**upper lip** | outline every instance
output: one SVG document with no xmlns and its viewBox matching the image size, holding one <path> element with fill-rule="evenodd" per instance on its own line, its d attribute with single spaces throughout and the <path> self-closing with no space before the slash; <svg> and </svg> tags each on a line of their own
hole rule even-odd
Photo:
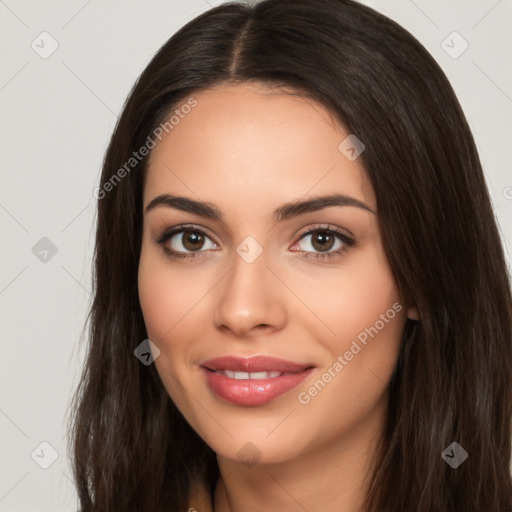
<svg viewBox="0 0 512 512">
<path fill-rule="evenodd" d="M 229 356 L 218 357 L 208 360 L 200 365 L 211 370 L 226 370 L 246 372 L 250 373 L 255 372 L 271 371 L 290 372 L 297 373 L 313 366 L 309 364 L 301 364 L 274 357 L 266 356 L 257 355 L 249 357 Z"/>
</svg>

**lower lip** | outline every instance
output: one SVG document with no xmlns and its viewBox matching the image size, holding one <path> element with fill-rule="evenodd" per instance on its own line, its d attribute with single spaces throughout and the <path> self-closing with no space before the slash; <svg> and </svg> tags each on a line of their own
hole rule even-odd
<svg viewBox="0 0 512 512">
<path fill-rule="evenodd" d="M 255 406 L 265 404 L 296 387 L 310 375 L 314 368 L 310 368 L 301 372 L 269 379 L 233 379 L 223 375 L 202 367 L 210 388 L 219 397 L 233 404 L 247 406 Z"/>
</svg>

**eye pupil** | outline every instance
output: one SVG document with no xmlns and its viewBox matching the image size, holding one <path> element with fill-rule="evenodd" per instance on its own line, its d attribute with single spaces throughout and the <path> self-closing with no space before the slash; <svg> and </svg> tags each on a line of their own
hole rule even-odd
<svg viewBox="0 0 512 512">
<path fill-rule="evenodd" d="M 323 231 L 316 231 L 312 236 L 312 243 L 316 250 L 327 250 L 331 249 L 334 242 L 334 235 L 330 234 Z M 327 243 L 327 248 L 326 246 Z"/>
<path fill-rule="evenodd" d="M 185 231 L 183 235 L 183 246 L 188 250 L 196 250 L 201 248 L 204 243 L 204 236 L 198 232 L 192 231 Z M 187 245 L 190 244 L 190 246 Z"/>
</svg>

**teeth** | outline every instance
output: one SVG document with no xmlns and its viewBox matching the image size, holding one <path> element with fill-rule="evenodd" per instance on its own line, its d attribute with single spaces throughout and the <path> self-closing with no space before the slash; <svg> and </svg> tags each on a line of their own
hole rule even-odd
<svg viewBox="0 0 512 512">
<path fill-rule="evenodd" d="M 262 371 L 264 372 L 258 372 L 250 373 L 249 376 L 250 379 L 265 379 L 278 377 L 281 373 L 276 371 L 272 372 L 268 372 Z"/>
<path fill-rule="evenodd" d="M 215 372 L 228 377 L 236 380 L 249 379 L 253 380 L 275 378 L 283 375 L 287 372 L 272 371 L 268 372 L 265 371 L 261 372 L 250 372 L 252 373 L 245 372 L 226 370 L 216 370 Z"/>
</svg>

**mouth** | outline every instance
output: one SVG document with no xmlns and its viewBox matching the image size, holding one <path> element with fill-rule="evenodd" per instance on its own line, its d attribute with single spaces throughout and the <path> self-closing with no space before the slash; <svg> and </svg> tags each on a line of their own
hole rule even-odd
<svg viewBox="0 0 512 512">
<path fill-rule="evenodd" d="M 249 372 L 226 370 L 209 370 L 220 375 L 223 375 L 229 378 L 237 380 L 242 380 L 246 379 L 253 380 L 260 380 L 276 378 L 282 376 L 292 375 L 295 373 L 291 372 L 268 371 L 254 372 Z"/>
<path fill-rule="evenodd" d="M 233 356 L 217 358 L 202 363 L 201 369 L 210 389 L 216 397 L 233 404 L 244 406 L 255 406 L 265 404 L 296 387 L 308 377 L 314 370 L 314 366 L 307 364 L 301 364 L 272 357 L 264 356 L 253 356 L 245 358 Z"/>
</svg>

